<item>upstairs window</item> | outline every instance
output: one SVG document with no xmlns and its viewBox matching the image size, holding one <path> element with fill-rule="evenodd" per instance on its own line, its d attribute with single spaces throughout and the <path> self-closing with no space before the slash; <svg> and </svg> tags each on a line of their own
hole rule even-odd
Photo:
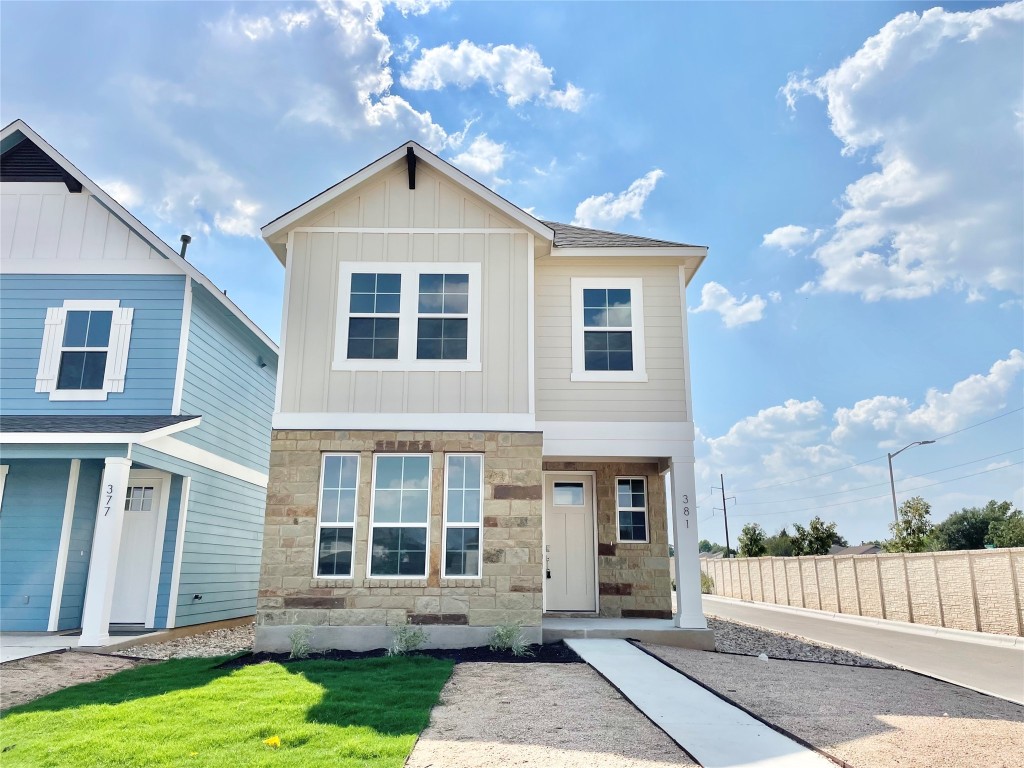
<svg viewBox="0 0 1024 768">
<path fill-rule="evenodd" d="M 642 280 L 638 278 L 571 278 L 572 328 L 572 381 L 647 382 L 645 364 Z"/>
<path fill-rule="evenodd" d="M 47 309 L 35 391 L 49 394 L 49 400 L 106 400 L 109 393 L 123 392 L 126 372 L 133 314 L 133 308 L 122 308 L 117 300 L 88 301 L 68 300 L 61 306 Z"/>
<path fill-rule="evenodd" d="M 340 268 L 339 287 L 339 306 L 333 368 L 337 370 L 480 370 L 481 287 L 481 265 L 477 263 L 343 263 Z"/>
</svg>

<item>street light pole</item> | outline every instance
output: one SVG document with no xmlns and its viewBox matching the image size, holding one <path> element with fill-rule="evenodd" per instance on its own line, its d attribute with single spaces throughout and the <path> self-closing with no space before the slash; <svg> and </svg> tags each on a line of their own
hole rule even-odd
<svg viewBox="0 0 1024 768">
<path fill-rule="evenodd" d="M 898 512 L 894 480 L 892 461 L 893 458 L 909 448 L 920 445 L 934 444 L 935 440 L 927 440 L 925 441 L 916 441 L 893 453 L 887 453 L 891 488 L 894 517 L 894 522 L 898 524 Z"/>
</svg>

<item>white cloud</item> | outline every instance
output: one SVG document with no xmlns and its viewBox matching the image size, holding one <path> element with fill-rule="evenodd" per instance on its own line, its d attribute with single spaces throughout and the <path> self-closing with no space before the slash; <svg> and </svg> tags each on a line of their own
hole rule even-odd
<svg viewBox="0 0 1024 768">
<path fill-rule="evenodd" d="M 144 201 L 141 192 L 138 188 L 123 180 L 113 179 L 97 181 L 98 186 L 106 192 L 125 208 L 130 210 Z"/>
<path fill-rule="evenodd" d="M 484 177 L 495 183 L 500 183 L 497 174 L 505 163 L 506 144 L 491 141 L 486 134 L 481 134 L 473 140 L 467 150 L 451 158 L 451 162 L 472 176 Z"/>
<path fill-rule="evenodd" d="M 769 299 L 772 303 L 780 303 L 782 299 L 782 294 L 777 291 L 770 291 L 768 295 Z"/>
<path fill-rule="evenodd" d="M 950 287 L 977 298 L 992 290 L 1021 292 L 1024 209 L 1020 180 L 1024 171 L 1020 117 L 1024 75 L 1019 65 L 1024 3 L 954 13 L 938 8 L 898 15 L 849 58 L 820 77 L 793 74 L 781 91 L 791 108 L 805 94 L 826 102 L 834 134 L 843 142 L 843 155 L 865 152 L 877 169 L 848 185 L 842 197 L 841 212 L 826 240 L 812 255 L 821 267 L 820 275 L 801 290 L 857 293 L 865 300 L 919 298 Z"/>
<path fill-rule="evenodd" d="M 801 247 L 808 245 L 816 240 L 821 234 L 821 230 L 810 230 L 806 227 L 794 225 L 788 225 L 777 228 L 763 236 L 762 246 L 773 247 L 793 253 Z"/>
<path fill-rule="evenodd" d="M 214 223 L 218 230 L 227 235 L 255 237 L 259 236 L 259 228 L 255 218 L 261 209 L 261 204 L 240 200 L 235 200 L 230 213 L 216 212 L 214 216 Z"/>
<path fill-rule="evenodd" d="M 634 219 L 640 220 L 642 210 L 649 196 L 654 190 L 659 180 L 665 175 L 660 169 L 654 169 L 630 184 L 627 190 L 616 195 L 610 192 L 589 197 L 578 204 L 572 224 L 585 227 L 615 226 L 628 216 Z"/>
<path fill-rule="evenodd" d="M 415 15 L 423 15 L 436 8 L 441 9 L 447 8 L 450 4 L 450 0 L 390 0 L 390 4 L 394 5 L 404 16 Z"/>
<path fill-rule="evenodd" d="M 514 45 L 480 46 L 464 39 L 454 48 L 449 44 L 420 51 L 420 56 L 400 79 L 401 85 L 414 90 L 439 90 L 451 85 L 464 89 L 483 82 L 494 92 L 501 92 L 506 96 L 509 106 L 516 106 L 528 102 L 539 102 L 555 108 L 576 112 L 582 108 L 585 98 L 582 90 L 569 82 L 561 92 L 554 88 L 554 70 L 544 65 L 539 53 L 530 47 L 521 48 Z"/>
<path fill-rule="evenodd" d="M 749 299 L 744 295 L 738 299 L 732 295 L 728 289 L 716 282 L 710 281 L 703 286 L 701 293 L 701 301 L 698 306 L 690 309 L 692 313 L 711 311 L 719 313 L 725 326 L 730 328 L 759 321 L 763 318 L 763 312 L 768 303 L 759 295 L 755 295 Z"/>
</svg>

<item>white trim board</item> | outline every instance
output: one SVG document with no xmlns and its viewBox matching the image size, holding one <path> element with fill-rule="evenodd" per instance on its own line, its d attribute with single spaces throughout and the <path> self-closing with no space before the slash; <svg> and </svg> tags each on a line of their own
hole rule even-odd
<svg viewBox="0 0 1024 768">
<path fill-rule="evenodd" d="M 71 432 L 57 433 L 35 432 L 0 432 L 0 444 L 22 445 L 31 444 L 101 444 L 146 443 L 199 425 L 202 417 L 197 417 L 162 428 L 141 433 L 101 433 Z"/>
<path fill-rule="evenodd" d="M 462 431 L 480 432 L 485 431 L 530 432 L 538 431 L 537 425 L 532 414 L 524 413 L 363 413 L 317 412 L 303 413 L 287 412 L 274 414 L 272 426 L 274 430 L 315 430 Z"/>
<path fill-rule="evenodd" d="M 95 274 L 126 275 L 180 275 L 182 271 L 163 258 L 155 259 L 119 261 L 113 260 L 57 260 L 13 258 L 0 258 L 0 274 Z"/>
<path fill-rule="evenodd" d="M 76 500 L 81 461 L 73 458 L 71 461 L 57 557 L 47 630 L 52 633 L 58 630 L 59 616 L 66 570 L 67 561 Z"/>
<path fill-rule="evenodd" d="M 172 415 L 180 415 L 189 341 L 193 294 L 191 278 L 186 276 L 183 297 L 182 320 L 179 331 L 179 346 L 171 411 Z"/>
<path fill-rule="evenodd" d="M 184 545 L 184 537 L 187 519 L 188 503 L 190 490 L 191 476 L 182 476 L 182 484 L 173 563 L 168 599 L 167 617 L 165 623 L 166 628 L 173 628 L 176 624 L 177 605 L 180 587 L 180 579 Z"/>
<path fill-rule="evenodd" d="M 168 436 L 163 436 L 138 442 L 141 446 L 167 455 L 264 488 L 268 486 L 268 475 L 206 450 Z"/>
<path fill-rule="evenodd" d="M 6 480 L 9 470 L 9 465 L 5 464 L 0 464 L 0 509 L 2 509 L 2 505 Z"/>
</svg>

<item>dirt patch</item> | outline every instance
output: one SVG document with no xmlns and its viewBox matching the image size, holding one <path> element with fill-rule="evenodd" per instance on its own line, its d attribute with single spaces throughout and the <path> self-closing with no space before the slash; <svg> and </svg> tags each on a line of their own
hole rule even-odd
<svg viewBox="0 0 1024 768">
<path fill-rule="evenodd" d="M 748 710 L 853 766 L 887 768 L 1024 768 L 1024 707 L 902 670 L 798 662 L 772 659 L 766 662 L 754 658 L 644 644 L 644 648 Z"/>
<path fill-rule="evenodd" d="M 50 693 L 78 684 L 102 679 L 122 670 L 133 668 L 144 662 L 118 657 L 78 652 L 56 652 L 8 662 L 0 666 L 0 710 L 23 704 Z"/>
<path fill-rule="evenodd" d="M 658 766 L 695 765 L 682 750 L 589 667 L 581 664 L 534 664 L 530 665 L 459 663 L 441 695 L 441 703 L 433 710 L 429 727 L 423 732 L 405 768 L 473 768 L 504 765 L 540 768 L 654 768 Z"/>
</svg>

